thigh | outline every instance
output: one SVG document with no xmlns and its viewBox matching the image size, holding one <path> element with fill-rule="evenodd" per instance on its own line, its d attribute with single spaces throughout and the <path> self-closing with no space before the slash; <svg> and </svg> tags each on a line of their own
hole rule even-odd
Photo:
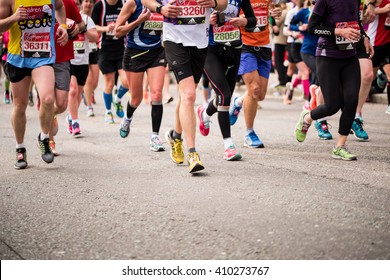
<svg viewBox="0 0 390 280">
<path fill-rule="evenodd" d="M 55 76 L 53 67 L 48 65 L 46 66 L 42 66 L 37 68 L 32 71 L 32 78 L 38 91 L 41 98 L 44 98 L 48 96 L 54 96 L 55 80 Z"/>
</svg>

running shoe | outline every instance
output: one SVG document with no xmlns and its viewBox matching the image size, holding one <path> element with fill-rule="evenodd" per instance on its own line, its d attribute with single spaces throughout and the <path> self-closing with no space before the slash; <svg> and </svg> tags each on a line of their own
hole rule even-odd
<svg viewBox="0 0 390 280">
<path fill-rule="evenodd" d="M 129 134 L 130 130 L 131 118 L 130 120 L 126 118 L 123 118 L 122 122 L 120 124 L 120 128 L 119 133 L 120 131 L 120 135 L 122 138 L 126 138 Z"/>
<path fill-rule="evenodd" d="M 57 119 L 57 115 L 55 113 L 53 121 L 53 136 L 56 136 L 58 132 L 59 128 Z"/>
<path fill-rule="evenodd" d="M 87 112 L 87 117 L 94 117 L 95 116 L 93 107 L 91 106 L 92 107 L 88 107 Z"/>
<path fill-rule="evenodd" d="M 292 103 L 292 101 L 294 89 L 292 86 L 291 82 L 287 82 L 285 92 L 284 99 L 283 103 L 288 105 Z"/>
<path fill-rule="evenodd" d="M 385 111 L 386 114 L 390 114 L 390 104 Z"/>
<path fill-rule="evenodd" d="M 165 149 L 162 141 L 158 135 L 154 135 L 151 137 L 150 144 L 150 150 L 156 152 L 165 151 Z"/>
<path fill-rule="evenodd" d="M 357 157 L 349 152 L 345 146 L 341 146 L 339 147 L 334 147 L 332 150 L 332 158 L 345 160 L 349 161 L 358 159 L 357 158 Z"/>
<path fill-rule="evenodd" d="M 209 125 L 210 121 L 204 121 L 203 117 L 203 113 L 205 110 L 205 108 L 201 105 L 200 104 L 197 108 L 197 113 L 199 120 L 199 128 L 200 132 L 203 136 L 207 136 L 209 133 L 210 129 Z"/>
<path fill-rule="evenodd" d="M 7 89 L 4 93 L 4 102 L 5 104 L 9 104 L 11 103 L 10 94 L 8 90 Z"/>
<path fill-rule="evenodd" d="M 56 150 L 56 146 L 55 141 L 49 141 L 49 145 L 51 150 L 54 155 L 54 156 L 58 156 L 59 155 L 57 151 Z"/>
<path fill-rule="evenodd" d="M 238 153 L 235 146 L 231 146 L 226 149 L 225 148 L 224 155 L 224 159 L 228 161 L 236 161 L 241 159 L 242 157 L 240 153 Z"/>
<path fill-rule="evenodd" d="M 34 106 L 33 93 L 31 92 L 29 92 L 28 103 L 29 106 L 32 107 Z"/>
<path fill-rule="evenodd" d="M 305 115 L 310 113 L 311 112 L 307 110 L 303 110 L 301 114 L 297 125 L 296 126 L 296 131 L 295 129 L 296 137 L 297 141 L 302 142 L 305 140 L 307 133 L 308 130 L 311 124 L 308 123 L 304 121 L 304 117 Z"/>
<path fill-rule="evenodd" d="M 363 128 L 363 119 L 361 118 L 356 118 L 353 122 L 351 129 L 351 131 L 358 140 L 363 141 L 368 141 L 369 138 L 367 133 Z"/>
<path fill-rule="evenodd" d="M 256 131 L 251 131 L 249 134 L 245 135 L 244 143 L 244 147 L 253 148 L 264 148 L 264 144 L 263 143 L 260 139 L 255 132 Z"/>
<path fill-rule="evenodd" d="M 78 122 L 76 122 L 72 124 L 72 134 L 73 136 L 77 136 L 81 134 L 80 126 Z"/>
<path fill-rule="evenodd" d="M 38 145 L 39 147 L 42 160 L 47 163 L 52 163 L 54 159 L 54 155 L 51 150 L 50 147 L 49 142 L 49 138 L 45 138 L 44 140 L 40 140 L 40 135 L 42 134 L 39 134 L 38 137 Z"/>
<path fill-rule="evenodd" d="M 317 106 L 317 96 L 316 91 L 318 88 L 318 86 L 314 84 L 312 86 L 311 84 L 309 90 L 311 98 L 310 101 L 310 110 L 314 110 Z"/>
<path fill-rule="evenodd" d="M 122 107 L 121 102 L 117 102 L 113 101 L 113 104 L 115 108 L 117 116 L 120 118 L 123 118 L 124 116 L 123 105 Z"/>
<path fill-rule="evenodd" d="M 233 125 L 235 124 L 238 118 L 238 113 L 239 115 L 241 108 L 242 110 L 242 106 L 237 106 L 236 104 L 236 100 L 240 97 L 235 97 L 233 100 L 233 102 L 229 109 L 229 112 L 230 124 Z"/>
<path fill-rule="evenodd" d="M 171 148 L 170 156 L 173 162 L 177 164 L 180 164 L 184 162 L 183 142 L 183 140 L 181 139 L 174 139 L 173 136 L 173 129 L 169 131 L 168 130 L 165 134 L 165 137 L 166 141 L 170 144 Z"/>
<path fill-rule="evenodd" d="M 72 125 L 72 120 L 71 120 L 69 115 L 68 114 L 66 118 L 67 126 L 67 130 L 69 134 L 72 134 L 72 128 L 73 130 Z"/>
<path fill-rule="evenodd" d="M 197 152 L 192 152 L 187 155 L 188 167 L 189 173 L 194 173 L 200 171 L 204 169 L 204 167 L 201 161 L 200 160 L 199 156 Z"/>
<path fill-rule="evenodd" d="M 332 136 L 330 132 L 329 133 L 329 128 L 326 120 L 322 121 L 317 121 L 316 120 L 315 125 L 316 130 L 317 128 L 318 134 L 319 139 L 324 140 L 328 140 L 332 139 Z"/>
<path fill-rule="evenodd" d="M 16 161 L 14 165 L 14 168 L 18 170 L 27 168 L 27 160 L 26 149 L 24 148 L 17 148 L 16 151 Z"/>
<path fill-rule="evenodd" d="M 113 124 L 115 123 L 113 117 L 112 113 L 110 112 L 109 112 L 105 114 L 105 123 L 108 124 Z"/>
</svg>

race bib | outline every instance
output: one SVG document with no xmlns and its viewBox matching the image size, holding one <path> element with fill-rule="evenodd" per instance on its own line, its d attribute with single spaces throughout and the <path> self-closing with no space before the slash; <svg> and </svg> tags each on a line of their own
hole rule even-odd
<svg viewBox="0 0 390 280">
<path fill-rule="evenodd" d="M 226 23 L 222 26 L 218 27 L 219 26 L 213 26 L 214 42 L 219 43 L 225 44 L 229 42 L 240 40 L 240 33 L 239 28 L 238 28 L 234 26 L 229 22 L 224 22 Z"/>
<path fill-rule="evenodd" d="M 254 11 L 256 19 L 256 28 L 257 32 L 260 32 L 265 30 L 268 24 L 268 10 L 259 9 L 255 9 Z"/>
<path fill-rule="evenodd" d="M 161 35 L 163 28 L 163 23 L 164 19 L 163 15 L 156 13 L 151 13 L 151 15 L 149 19 L 144 22 L 144 24 L 142 32 L 145 33 L 152 35 Z"/>
<path fill-rule="evenodd" d="M 356 42 L 352 42 L 340 36 L 336 36 L 336 44 L 339 50 L 350 50 L 354 49 L 357 43 L 357 40 Z M 360 28 L 357 21 L 352 21 L 350 22 L 340 22 L 336 23 L 336 28 L 342 28 L 340 29 L 347 28 L 352 28 L 358 30 L 360 30 Z"/>
<path fill-rule="evenodd" d="M 181 12 L 178 14 L 177 19 L 177 24 L 182 25 L 190 25 L 201 24 L 205 23 L 206 19 L 206 8 L 202 7 L 199 6 L 196 0 L 177 0 L 177 6 L 181 6 L 182 8 Z"/>
<path fill-rule="evenodd" d="M 21 57 L 28 58 L 50 58 L 52 55 L 51 50 L 50 37 L 50 33 L 47 32 L 43 33 L 30 33 L 24 32 L 21 39 Z"/>
<path fill-rule="evenodd" d="M 117 40 L 119 39 L 115 36 L 114 32 L 114 29 L 111 31 L 106 32 L 106 39 L 111 40 Z M 115 22 L 109 22 L 108 21 L 107 26 L 110 25 L 115 25 Z"/>
<path fill-rule="evenodd" d="M 79 34 L 78 40 L 73 42 L 74 52 L 76 54 L 84 54 L 85 52 L 85 35 L 83 34 Z"/>
</svg>

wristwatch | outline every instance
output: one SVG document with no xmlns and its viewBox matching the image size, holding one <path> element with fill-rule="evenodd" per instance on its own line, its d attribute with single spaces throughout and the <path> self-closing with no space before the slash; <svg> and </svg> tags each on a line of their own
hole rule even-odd
<svg viewBox="0 0 390 280">
<path fill-rule="evenodd" d="M 156 8 L 156 13 L 161 14 L 162 5 L 158 6 Z"/>
</svg>

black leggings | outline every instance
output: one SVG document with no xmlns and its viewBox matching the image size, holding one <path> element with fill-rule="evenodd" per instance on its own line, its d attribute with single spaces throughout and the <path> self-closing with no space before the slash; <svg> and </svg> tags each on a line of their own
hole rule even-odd
<svg viewBox="0 0 390 280">
<path fill-rule="evenodd" d="M 339 123 L 339 135 L 348 136 L 355 116 L 358 101 L 361 79 L 360 66 L 357 56 L 345 59 L 324 57 L 316 57 L 317 67 L 317 71 L 319 82 L 322 92 L 324 98 L 325 104 L 319 106 L 311 112 L 311 117 L 315 120 L 336 114 L 341 109 L 342 111 Z"/>
<path fill-rule="evenodd" d="M 237 79 L 237 75 L 240 62 L 241 48 L 219 46 L 209 46 L 208 52 L 204 68 L 204 73 L 208 78 L 217 96 L 217 102 L 214 100 L 209 103 L 206 113 L 210 116 L 218 111 L 218 120 L 223 139 L 230 138 L 231 136 L 229 114 L 227 107 L 230 107 L 231 98 L 234 91 Z"/>
<path fill-rule="evenodd" d="M 284 64 L 284 60 L 286 48 L 286 45 L 279 44 L 275 44 L 274 55 L 274 57 L 275 67 L 278 75 L 279 85 L 285 86 L 287 82 L 287 68 Z"/>
<path fill-rule="evenodd" d="M 209 80 L 214 90 L 218 97 L 217 106 L 230 106 L 231 97 L 236 85 L 237 75 L 240 62 L 241 48 L 226 47 L 217 45 L 218 46 L 209 46 L 206 60 L 204 68 L 204 72 Z"/>
</svg>

